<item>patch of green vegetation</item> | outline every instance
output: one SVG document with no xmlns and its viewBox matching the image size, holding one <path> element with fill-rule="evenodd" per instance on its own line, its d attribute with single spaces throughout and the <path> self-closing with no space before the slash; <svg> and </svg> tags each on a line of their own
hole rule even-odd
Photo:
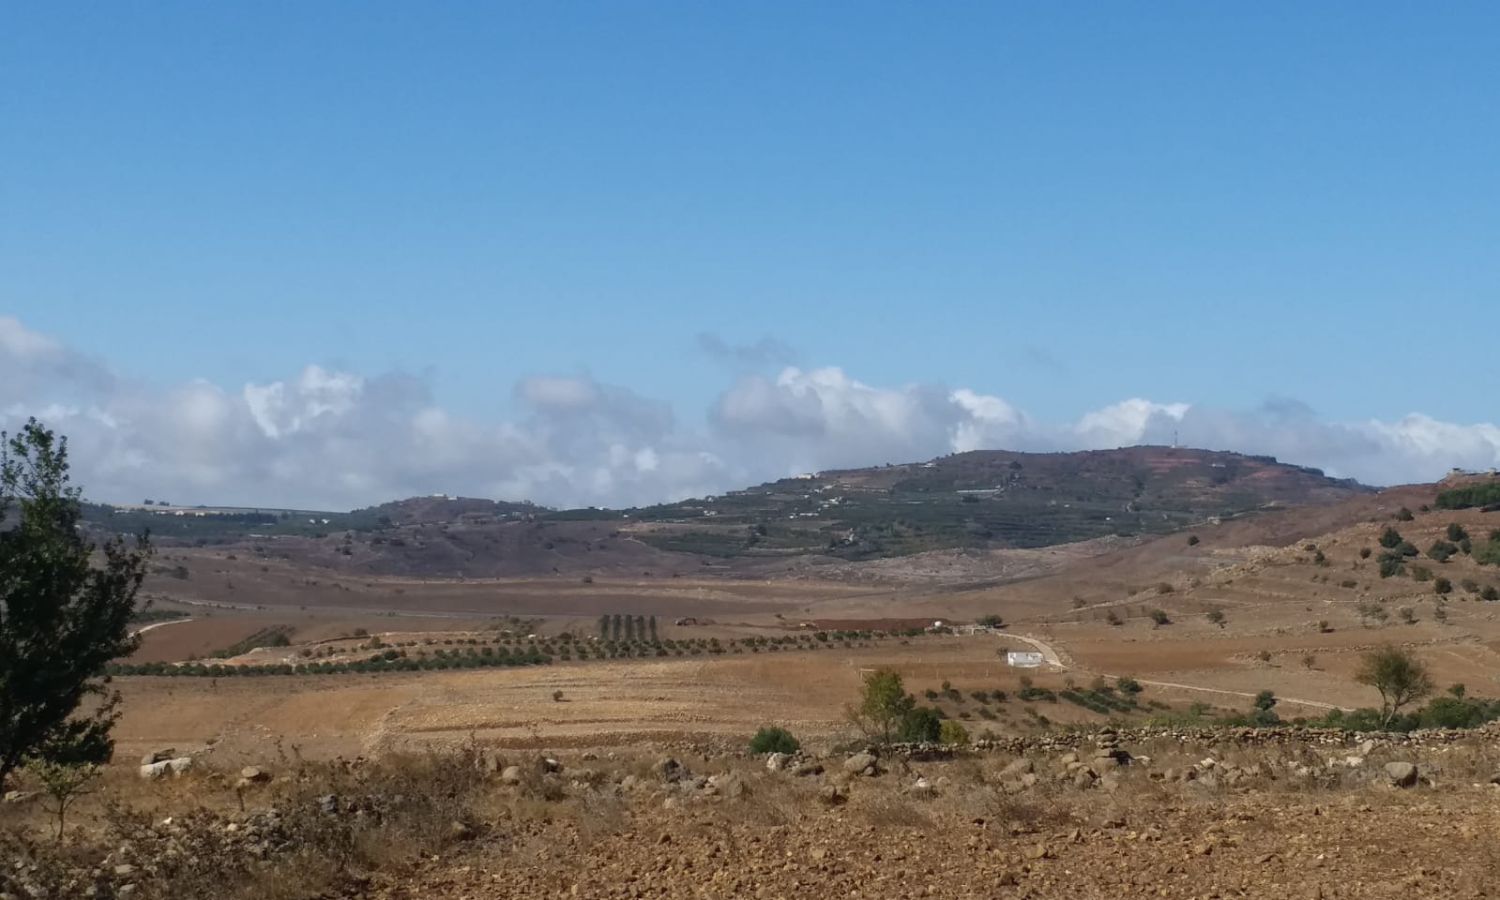
<svg viewBox="0 0 1500 900">
<path fill-rule="evenodd" d="M 226 659 L 241 655 L 255 649 L 271 647 L 285 647 L 291 644 L 290 638 L 295 628 L 290 625 L 274 625 L 261 629 L 230 646 L 217 651 L 212 655 L 217 658 Z"/>
<path fill-rule="evenodd" d="M 1440 491 L 1437 497 L 1436 504 L 1438 508 L 1452 510 L 1494 506 L 1500 503 L 1500 479 L 1487 482 L 1461 486 Z"/>
</svg>

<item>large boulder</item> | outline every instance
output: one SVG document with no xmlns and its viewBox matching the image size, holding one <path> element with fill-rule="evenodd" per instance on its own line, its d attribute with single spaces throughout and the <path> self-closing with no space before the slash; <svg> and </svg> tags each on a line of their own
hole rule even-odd
<svg viewBox="0 0 1500 900">
<path fill-rule="evenodd" d="M 1406 788 L 1416 785 L 1419 777 L 1419 772 L 1417 766 L 1410 762 L 1397 761 L 1388 763 L 1384 767 L 1387 778 L 1390 784 L 1397 787 Z"/>
<path fill-rule="evenodd" d="M 178 755 L 175 748 L 166 748 L 149 752 L 144 755 L 141 760 L 141 764 L 143 767 L 166 761 L 177 757 Z"/>
<path fill-rule="evenodd" d="M 1035 769 L 1034 764 L 1030 759 L 1020 758 L 1010 763 L 1003 768 L 1001 772 L 1001 777 L 1011 777 L 1018 778 L 1023 775 L 1033 773 Z"/>
<path fill-rule="evenodd" d="M 877 775 L 878 760 L 876 756 L 868 751 L 864 751 L 850 756 L 844 763 L 843 767 L 846 772 L 852 775 Z"/>
<path fill-rule="evenodd" d="M 766 765 L 767 769 L 771 771 L 781 771 L 786 768 L 789 762 L 792 758 L 790 754 L 779 752 L 772 752 L 767 756 Z"/>
<path fill-rule="evenodd" d="M 500 779 L 503 784 L 514 786 L 520 784 L 522 780 L 522 771 L 520 766 L 516 765 L 510 765 L 501 770 Z"/>
<path fill-rule="evenodd" d="M 178 757 L 174 758 L 145 764 L 140 767 L 140 776 L 147 780 L 158 780 L 169 775 L 176 776 L 183 774 L 192 768 L 194 760 L 190 757 Z"/>
</svg>

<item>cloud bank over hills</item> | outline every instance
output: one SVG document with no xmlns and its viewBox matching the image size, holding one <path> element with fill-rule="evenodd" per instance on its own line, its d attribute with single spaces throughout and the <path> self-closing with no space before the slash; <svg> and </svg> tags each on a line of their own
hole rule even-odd
<svg viewBox="0 0 1500 900">
<path fill-rule="evenodd" d="M 513 386 L 521 416 L 509 422 L 476 421 L 446 411 L 425 378 L 401 373 L 369 375 L 310 365 L 275 382 L 224 386 L 200 380 L 153 389 L 11 318 L 0 317 L 0 426 L 12 431 L 31 414 L 70 438 L 75 478 L 92 498 L 121 502 L 161 497 L 175 502 L 349 508 L 405 496 L 438 492 L 566 505 L 630 506 L 711 493 L 803 471 L 909 461 L 974 449 L 1071 450 L 1165 443 L 1264 454 L 1375 484 L 1433 480 L 1455 466 L 1480 470 L 1500 466 L 1500 425 L 1447 423 L 1416 412 L 1391 420 L 1330 422 L 1295 400 L 1276 399 L 1248 412 L 1131 397 L 1064 422 L 1022 410 L 1003 398 L 968 387 L 866 384 L 835 366 L 808 368 L 786 365 L 775 376 L 745 371 L 729 380 L 704 419 L 681 423 L 668 404 L 585 376 L 529 375 Z M 714 347 L 737 359 L 780 363 L 789 353 L 779 344 L 765 342 L 748 348 Z"/>
</svg>

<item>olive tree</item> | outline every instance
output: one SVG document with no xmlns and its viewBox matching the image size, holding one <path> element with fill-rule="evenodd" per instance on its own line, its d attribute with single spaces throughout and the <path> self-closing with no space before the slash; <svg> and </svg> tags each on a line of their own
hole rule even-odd
<svg viewBox="0 0 1500 900">
<path fill-rule="evenodd" d="M 81 764 L 107 761 L 114 747 L 109 732 L 117 716 L 118 696 L 109 691 L 102 676 L 110 661 L 130 653 L 137 645 L 128 628 L 151 549 L 144 535 L 131 546 L 117 536 L 96 549 L 82 534 L 80 493 L 68 481 L 67 443 L 33 419 L 16 436 L 0 435 L 0 788 L 15 768 L 29 761 Z"/>
<path fill-rule="evenodd" d="M 1390 645 L 1365 653 L 1356 674 L 1356 681 L 1376 688 L 1381 697 L 1383 722 L 1389 724 L 1403 706 L 1427 696 L 1433 689 L 1433 683 L 1424 664 L 1410 651 Z"/>
</svg>

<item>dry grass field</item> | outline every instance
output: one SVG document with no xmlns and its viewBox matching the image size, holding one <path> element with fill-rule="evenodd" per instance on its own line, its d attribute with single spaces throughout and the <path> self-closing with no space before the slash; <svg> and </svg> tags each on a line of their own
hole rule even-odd
<svg viewBox="0 0 1500 900">
<path fill-rule="evenodd" d="M 891 627 L 999 614 L 1007 624 L 1007 637 L 924 637 L 862 649 L 658 660 L 572 661 L 537 668 L 247 679 L 121 678 L 126 701 L 119 735 L 130 752 L 157 744 L 217 745 L 249 757 L 277 740 L 313 754 L 367 753 L 409 744 L 449 744 L 472 734 L 504 746 L 610 746 L 645 739 L 743 736 L 764 723 L 779 723 L 813 736 L 838 735 L 863 670 L 894 667 L 918 693 L 949 682 L 962 693 L 1017 689 L 1022 672 L 1005 667 L 1000 651 L 1039 641 L 1062 663 L 1033 674 L 1039 686 L 1084 685 L 1097 676 L 1131 675 L 1147 684 L 1149 698 L 1180 709 L 1194 702 L 1243 711 L 1256 691 L 1275 691 L 1285 716 L 1375 704 L 1375 693 L 1352 677 L 1361 652 L 1388 642 L 1414 648 L 1441 687 L 1458 682 L 1480 697 L 1500 694 L 1500 604 L 1484 602 L 1473 589 L 1500 583 L 1500 573 L 1462 556 L 1443 562 L 1413 558 L 1454 584 L 1448 595 L 1409 574 L 1381 579 L 1376 561 L 1380 531 L 1393 524 L 1416 547 L 1427 548 L 1455 523 L 1478 536 L 1497 526 L 1493 513 L 1425 511 L 1397 522 L 1396 511 L 1430 503 L 1435 490 L 1428 485 L 1357 497 L 1336 505 L 1263 514 L 1144 542 L 1100 543 L 1051 551 L 1051 562 L 1014 579 L 976 583 L 969 568 L 948 580 L 920 558 L 842 581 L 789 578 L 544 578 L 446 582 L 372 578 L 355 581 L 233 559 L 212 548 L 178 551 L 190 577 L 153 579 L 150 590 L 194 614 L 194 621 L 159 627 L 147 634 L 137 661 L 178 661 L 211 655 L 269 625 L 289 626 L 293 645 L 242 660 L 296 662 L 298 650 L 359 632 L 396 640 L 498 628 L 506 616 L 523 617 L 542 633 L 592 634 L 599 613 L 657 615 L 662 638 L 683 640 L 796 634 L 801 626 Z M 1038 713 L 1054 723 L 1103 721 L 1067 704 L 1011 704 L 969 718 L 971 730 L 1021 733 L 1035 728 Z"/>
</svg>

